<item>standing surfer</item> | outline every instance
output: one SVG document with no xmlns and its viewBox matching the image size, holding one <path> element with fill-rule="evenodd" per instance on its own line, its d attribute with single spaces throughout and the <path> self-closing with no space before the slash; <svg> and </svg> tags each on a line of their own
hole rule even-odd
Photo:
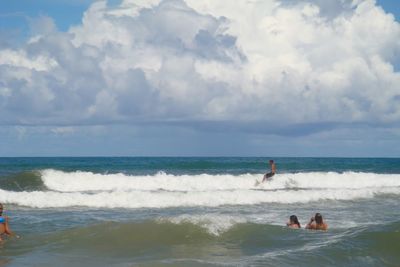
<svg viewBox="0 0 400 267">
<path fill-rule="evenodd" d="M 276 171 L 276 166 L 273 160 L 269 160 L 269 163 L 271 170 L 270 172 L 265 174 L 262 181 L 263 182 L 267 180 L 269 179 L 267 178 L 270 178 L 275 175 Z"/>
</svg>

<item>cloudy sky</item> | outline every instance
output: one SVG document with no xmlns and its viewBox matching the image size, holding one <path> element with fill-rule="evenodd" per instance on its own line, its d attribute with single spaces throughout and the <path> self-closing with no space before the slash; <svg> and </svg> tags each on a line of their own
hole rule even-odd
<svg viewBox="0 0 400 267">
<path fill-rule="evenodd" d="M 3 2 L 0 12 L 0 156 L 299 156 L 400 157 L 400 9 L 397 0 L 169 0 L 133 0 L 111 1 L 65 0 L 15 0 Z"/>
</svg>

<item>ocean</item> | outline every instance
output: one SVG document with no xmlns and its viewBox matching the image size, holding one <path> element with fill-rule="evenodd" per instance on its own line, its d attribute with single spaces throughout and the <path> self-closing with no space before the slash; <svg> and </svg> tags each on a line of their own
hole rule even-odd
<svg viewBox="0 0 400 267">
<path fill-rule="evenodd" d="M 0 158 L 0 202 L 5 205 L 4 214 L 10 217 L 10 226 L 21 238 L 7 238 L 0 246 L 0 266 L 400 266 L 400 159 L 378 158 L 274 158 L 278 171 L 272 180 L 255 187 L 255 181 L 260 180 L 269 167 L 267 158 L 248 157 L 244 158 L 178 158 L 99 157 L 95 158 Z M 304 226 L 316 212 L 320 212 L 329 226 L 329 231 L 304 230 Z M 285 225 L 292 213 L 299 218 L 303 229 L 288 229 Z"/>
</svg>

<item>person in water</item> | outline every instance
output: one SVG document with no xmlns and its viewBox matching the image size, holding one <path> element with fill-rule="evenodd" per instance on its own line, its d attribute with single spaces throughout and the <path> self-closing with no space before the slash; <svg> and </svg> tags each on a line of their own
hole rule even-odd
<svg viewBox="0 0 400 267">
<path fill-rule="evenodd" d="M 289 228 L 293 228 L 297 229 L 302 227 L 301 226 L 296 215 L 291 215 L 288 222 L 287 221 L 287 225 Z"/>
<path fill-rule="evenodd" d="M 321 214 L 320 213 L 316 213 L 314 217 L 311 218 L 309 223 L 307 224 L 306 229 L 317 230 L 326 230 L 328 229 L 328 225 L 323 221 L 323 218 Z"/>
<path fill-rule="evenodd" d="M 9 226 L 9 219 L 7 216 L 3 216 L 3 206 L 0 202 L 0 241 L 2 241 L 2 237 L 5 235 L 13 236 L 14 234 L 17 238 L 20 236 L 15 235 L 11 230 Z"/>
<path fill-rule="evenodd" d="M 267 180 L 273 176 L 275 175 L 276 171 L 276 166 L 273 160 L 269 160 L 269 163 L 271 170 L 270 172 L 265 174 L 262 181 L 263 182 Z"/>
</svg>

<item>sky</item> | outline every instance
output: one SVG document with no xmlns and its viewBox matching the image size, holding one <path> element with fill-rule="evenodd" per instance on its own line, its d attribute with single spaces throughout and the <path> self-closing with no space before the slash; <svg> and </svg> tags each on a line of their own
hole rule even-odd
<svg viewBox="0 0 400 267">
<path fill-rule="evenodd" d="M 245 156 L 292 157 L 400 157 L 400 6 L 396 0 L 237 0 L 131 0 L 109 1 L 68 0 L 14 0 L 3 3 L 0 10 L 0 156 Z"/>
</svg>

